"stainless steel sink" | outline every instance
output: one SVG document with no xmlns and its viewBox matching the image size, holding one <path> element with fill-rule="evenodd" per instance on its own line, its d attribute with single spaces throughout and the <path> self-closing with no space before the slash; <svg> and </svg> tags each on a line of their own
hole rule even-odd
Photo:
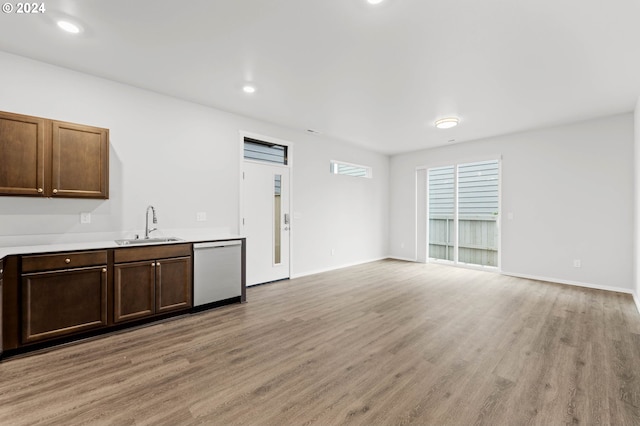
<svg viewBox="0 0 640 426">
<path fill-rule="evenodd" d="M 160 237 L 158 238 L 136 239 L 125 239 L 115 240 L 116 244 L 121 245 L 139 245 L 159 243 L 175 242 L 184 241 L 184 240 L 179 238 L 173 237 Z"/>
</svg>

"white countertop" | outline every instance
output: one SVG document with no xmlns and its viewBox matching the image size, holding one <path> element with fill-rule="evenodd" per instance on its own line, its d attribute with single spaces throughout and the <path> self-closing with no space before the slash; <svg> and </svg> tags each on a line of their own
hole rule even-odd
<svg viewBox="0 0 640 426">
<path fill-rule="evenodd" d="M 0 247 L 0 259 L 10 255 L 30 254 L 50 252 L 77 251 L 96 249 L 105 249 L 123 247 L 136 247 L 163 244 L 176 244 L 186 242 L 192 243 L 199 242 L 211 242 L 216 241 L 240 239 L 245 237 L 240 235 L 221 232 L 215 232 L 195 230 L 183 230 L 174 233 L 165 231 L 161 233 L 153 234 L 152 237 L 174 237 L 179 238 L 183 241 L 145 244 L 139 245 L 119 245 L 114 241 L 121 238 L 115 238 L 111 240 L 91 241 L 63 242 L 39 243 L 31 245 L 21 245 Z M 54 241 L 61 239 L 53 236 L 50 239 Z"/>
</svg>

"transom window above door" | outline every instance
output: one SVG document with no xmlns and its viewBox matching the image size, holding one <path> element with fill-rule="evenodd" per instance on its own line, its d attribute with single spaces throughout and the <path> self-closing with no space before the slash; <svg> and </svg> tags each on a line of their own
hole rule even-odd
<svg viewBox="0 0 640 426">
<path fill-rule="evenodd" d="M 246 137 L 244 139 L 244 159 L 270 163 L 275 164 L 288 165 L 288 146 L 275 144 Z"/>
</svg>

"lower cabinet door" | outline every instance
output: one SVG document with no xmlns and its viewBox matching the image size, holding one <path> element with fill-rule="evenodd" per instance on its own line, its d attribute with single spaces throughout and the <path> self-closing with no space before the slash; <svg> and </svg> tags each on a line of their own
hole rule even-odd
<svg viewBox="0 0 640 426">
<path fill-rule="evenodd" d="M 22 274 L 22 336 L 23 344 L 67 335 L 107 325 L 107 266 L 99 266 L 61 271 L 26 274 Z"/>
<path fill-rule="evenodd" d="M 130 263 L 116 264 L 114 267 L 114 322 L 116 323 L 145 317 L 154 314 L 155 310 L 155 277 L 156 265 L 155 261 L 143 261 Z"/>
<path fill-rule="evenodd" d="M 165 259 L 157 261 L 156 272 L 156 313 L 160 313 L 187 308 L 192 306 L 192 274 L 191 257 L 175 258 Z"/>
<path fill-rule="evenodd" d="M 0 260 L 0 354 L 2 353 L 4 344 L 3 335 L 3 323 L 2 318 L 4 313 L 3 310 L 3 302 L 2 298 L 3 290 L 3 279 L 4 269 L 3 262 L 4 261 Z"/>
</svg>

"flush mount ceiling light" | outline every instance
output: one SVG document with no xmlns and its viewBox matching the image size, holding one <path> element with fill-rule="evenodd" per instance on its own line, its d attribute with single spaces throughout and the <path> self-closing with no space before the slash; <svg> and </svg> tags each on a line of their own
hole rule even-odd
<svg viewBox="0 0 640 426">
<path fill-rule="evenodd" d="M 385 0 L 367 0 L 367 4 L 368 3 L 372 5 L 376 5 L 381 3 Z"/>
<path fill-rule="evenodd" d="M 82 28 L 78 25 L 69 21 L 65 20 L 61 20 L 57 21 L 57 26 L 63 30 L 69 33 L 73 34 L 77 34 L 81 32 Z"/>
<path fill-rule="evenodd" d="M 435 127 L 439 129 L 446 129 L 451 128 L 457 126 L 459 122 L 459 118 L 455 117 L 446 117 L 448 118 L 443 118 L 435 121 Z"/>
<path fill-rule="evenodd" d="M 255 86 L 249 84 L 245 84 L 242 89 L 244 93 L 250 94 L 255 93 L 256 89 Z"/>
</svg>

